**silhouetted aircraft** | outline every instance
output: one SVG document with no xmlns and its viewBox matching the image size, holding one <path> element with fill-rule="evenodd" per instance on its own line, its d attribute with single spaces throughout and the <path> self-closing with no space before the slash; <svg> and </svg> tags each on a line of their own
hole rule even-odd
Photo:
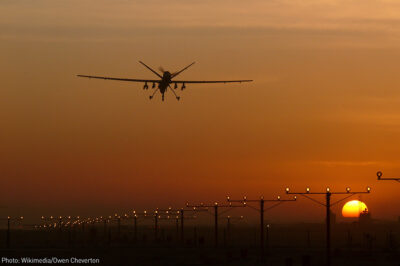
<svg viewBox="0 0 400 266">
<path fill-rule="evenodd" d="M 169 87 L 178 101 L 180 98 L 175 91 L 178 87 L 178 84 L 182 84 L 181 89 L 182 90 L 186 88 L 185 84 L 190 83 L 233 83 L 250 82 L 253 80 L 235 80 L 213 81 L 198 81 L 176 80 L 171 80 L 174 78 L 185 70 L 192 66 L 195 62 L 192 63 L 181 70 L 177 72 L 171 73 L 169 71 L 165 71 L 161 66 L 159 69 L 162 73 L 162 76 L 143 62 L 138 61 L 161 79 L 140 79 L 118 78 L 98 76 L 80 75 L 76 75 L 79 77 L 92 78 L 110 80 L 124 81 L 135 82 L 144 82 L 143 90 L 147 90 L 149 88 L 148 83 L 152 83 L 152 89 L 156 89 L 153 93 L 149 98 L 152 99 L 158 90 L 159 90 L 162 96 L 162 100 L 164 101 L 164 95 Z M 174 84 L 173 89 L 170 84 Z"/>
</svg>

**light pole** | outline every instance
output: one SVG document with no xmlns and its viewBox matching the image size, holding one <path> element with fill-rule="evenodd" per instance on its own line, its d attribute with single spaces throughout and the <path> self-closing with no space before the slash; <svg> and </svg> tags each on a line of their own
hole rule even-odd
<svg viewBox="0 0 400 266">
<path fill-rule="evenodd" d="M 11 227 L 11 222 L 20 221 L 21 221 L 25 218 L 22 216 L 14 218 L 7 216 L 8 217 L 4 219 L 0 219 L 0 220 L 5 221 L 6 219 L 7 223 L 6 241 L 6 247 L 9 248 L 10 248 L 11 234 L 11 230 L 10 225 Z"/>
<path fill-rule="evenodd" d="M 147 216 L 147 211 L 145 211 L 142 213 L 137 213 L 134 209 L 132 215 L 125 214 L 121 217 L 124 219 L 133 219 L 134 223 L 134 242 L 138 241 L 137 240 L 137 220 L 139 215 Z"/>
<path fill-rule="evenodd" d="M 400 182 L 400 178 L 385 178 L 381 177 L 383 176 L 383 173 L 380 171 L 378 171 L 377 174 L 377 179 L 380 180 L 390 180 Z"/>
<path fill-rule="evenodd" d="M 159 220 L 161 219 L 163 220 L 164 218 L 158 209 L 157 209 L 152 213 L 145 210 L 142 212 L 138 212 L 134 210 L 133 209 L 132 215 L 125 214 L 121 216 L 117 214 L 115 214 L 115 218 L 113 218 L 117 221 L 118 231 L 118 235 L 120 235 L 121 225 L 121 219 L 133 219 L 134 225 L 134 241 L 138 240 L 137 239 L 137 225 L 138 219 L 139 217 L 146 218 L 152 218 L 154 222 L 154 237 L 156 242 L 158 240 L 158 236 Z"/>
<path fill-rule="evenodd" d="M 237 217 L 228 216 L 226 217 L 227 221 L 227 229 L 226 227 L 227 235 L 227 242 L 229 242 L 231 237 L 231 221 L 236 220 L 241 220 L 245 217 L 241 216 Z"/>
<path fill-rule="evenodd" d="M 158 210 L 161 214 L 161 212 L 167 215 L 177 215 L 175 216 L 176 222 L 176 236 L 178 240 L 179 224 L 179 219 L 180 221 L 180 234 L 181 242 L 184 243 L 184 220 L 190 219 L 194 219 L 197 217 L 195 216 L 191 216 L 187 217 L 186 218 L 185 213 L 190 212 L 194 212 L 198 210 L 186 209 L 182 208 L 180 209 L 172 209 L 172 207 L 167 208 L 169 209 L 162 209 Z"/>
<path fill-rule="evenodd" d="M 219 215 L 223 214 L 231 210 L 231 208 L 241 207 L 245 207 L 245 205 L 232 205 L 232 203 L 231 203 L 224 205 L 220 205 L 216 202 L 213 204 L 204 204 L 202 203 L 198 205 L 189 205 L 187 202 L 186 206 L 189 207 L 193 208 L 193 210 L 198 211 L 208 211 L 210 207 L 211 208 L 215 211 L 213 211 L 214 221 L 214 229 L 215 245 L 217 248 L 218 244 L 218 219 Z M 219 213 L 219 208 L 228 208 L 227 210 L 220 212 Z"/>
<path fill-rule="evenodd" d="M 179 215 L 174 214 L 174 213 L 171 208 L 167 210 L 161 210 L 157 209 L 157 215 L 158 213 L 157 221 L 159 224 L 160 220 L 171 220 L 175 219 L 176 229 L 176 236 L 178 241 L 179 227 Z M 184 219 L 195 219 L 198 217 L 194 216 L 190 216 L 188 217 L 184 217 Z M 179 210 L 177 214 L 179 214 L 180 211 Z M 162 233 L 164 232 L 162 229 Z"/>
<path fill-rule="evenodd" d="M 290 192 L 290 188 L 286 188 L 286 194 L 294 194 L 302 196 L 318 204 L 326 207 L 326 262 L 327 266 L 331 266 L 331 233 L 330 226 L 331 228 L 330 213 L 331 213 L 330 208 L 334 205 L 352 196 L 357 194 L 370 193 L 370 187 L 367 187 L 367 190 L 362 192 L 352 192 L 349 187 L 346 188 L 346 192 L 332 192 L 328 186 L 325 192 L 310 192 L 310 188 L 306 187 L 306 192 Z M 331 204 L 331 196 L 334 194 L 348 195 L 347 196 Z M 311 197 L 310 195 L 325 195 L 325 203 L 319 201 Z"/>
<path fill-rule="evenodd" d="M 158 238 L 158 220 L 159 216 L 158 215 L 158 211 L 156 210 L 154 214 L 155 230 L 155 239 L 157 242 Z"/>
<path fill-rule="evenodd" d="M 245 195 L 242 200 L 232 200 L 228 195 L 227 197 L 227 201 L 230 202 L 239 202 L 243 204 L 245 206 L 247 206 L 254 210 L 258 211 L 260 215 L 260 239 L 261 257 L 264 258 L 264 215 L 265 211 L 272 209 L 285 202 L 296 201 L 296 196 L 292 199 L 281 199 L 279 195 L 276 199 L 271 199 L 265 200 L 263 196 L 260 197 L 260 199 L 251 199 L 249 200 Z M 259 204 L 259 208 L 257 208 L 253 206 L 246 204 L 249 202 L 258 202 Z M 269 206 L 266 210 L 264 206 L 265 202 L 272 203 L 270 202 L 276 203 L 271 206 Z"/>
<path fill-rule="evenodd" d="M 107 217 L 102 217 L 101 215 L 100 220 L 103 221 L 103 236 L 105 240 L 107 237 L 107 225 L 108 221 Z"/>
<path fill-rule="evenodd" d="M 159 220 L 158 210 L 154 211 L 153 215 L 145 210 L 142 212 L 137 212 L 134 210 L 132 216 L 126 216 L 126 218 L 133 218 L 134 222 L 134 235 L 135 241 L 137 238 L 137 224 L 139 217 L 146 218 L 152 218 L 154 222 L 154 229 L 155 241 L 157 241 L 158 235 L 158 218 Z"/>
</svg>

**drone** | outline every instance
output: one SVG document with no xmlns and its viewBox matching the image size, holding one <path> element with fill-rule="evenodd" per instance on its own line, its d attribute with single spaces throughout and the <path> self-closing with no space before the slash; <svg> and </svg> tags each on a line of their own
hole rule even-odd
<svg viewBox="0 0 400 266">
<path fill-rule="evenodd" d="M 101 76 L 81 75 L 77 75 L 78 77 L 99 79 L 120 81 L 135 82 L 144 83 L 143 87 L 144 91 L 149 89 L 149 84 L 152 84 L 151 87 L 154 91 L 148 98 L 152 99 L 158 91 L 160 92 L 162 97 L 162 101 L 164 101 L 164 94 L 170 89 L 178 101 L 181 97 L 177 95 L 176 91 L 178 88 L 178 83 L 181 87 L 181 91 L 186 88 L 186 84 L 194 84 L 217 83 L 235 83 L 250 82 L 253 80 L 221 80 L 211 81 L 207 80 L 203 81 L 185 80 L 175 80 L 174 78 L 184 71 L 196 63 L 194 62 L 180 70 L 172 73 L 168 71 L 164 71 L 163 67 L 159 67 L 159 70 L 161 73 L 156 72 L 156 71 L 141 61 L 138 62 L 145 67 L 158 77 L 158 79 L 143 79 L 121 78 Z"/>
</svg>

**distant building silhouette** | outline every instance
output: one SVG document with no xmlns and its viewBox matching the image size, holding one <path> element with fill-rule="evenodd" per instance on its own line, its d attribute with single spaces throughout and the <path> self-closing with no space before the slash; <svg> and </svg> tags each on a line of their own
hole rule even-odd
<svg viewBox="0 0 400 266">
<path fill-rule="evenodd" d="M 372 220 L 370 212 L 369 213 L 367 209 L 364 210 L 364 211 L 360 213 L 359 220 L 360 225 L 368 225 L 372 223 Z"/>
</svg>

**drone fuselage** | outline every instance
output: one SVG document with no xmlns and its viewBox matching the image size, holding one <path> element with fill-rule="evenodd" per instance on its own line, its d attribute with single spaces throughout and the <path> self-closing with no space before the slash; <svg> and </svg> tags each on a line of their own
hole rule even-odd
<svg viewBox="0 0 400 266">
<path fill-rule="evenodd" d="M 163 96 L 171 82 L 171 76 L 170 72 L 166 71 L 165 71 L 163 75 L 162 79 L 159 84 L 158 87 L 160 91 L 160 92 Z"/>
</svg>

